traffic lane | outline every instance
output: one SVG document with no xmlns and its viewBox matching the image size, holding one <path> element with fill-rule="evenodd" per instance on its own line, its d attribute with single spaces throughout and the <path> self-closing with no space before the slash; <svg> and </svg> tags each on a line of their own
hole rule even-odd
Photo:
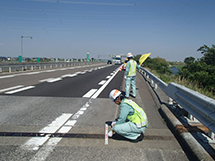
<svg viewBox="0 0 215 161">
<path fill-rule="evenodd" d="M 119 71 L 115 77 L 113 79 L 103 91 L 98 97 L 99 98 L 109 98 L 109 93 L 112 91 L 110 90 L 116 89 L 120 90 L 123 88 L 121 88 L 124 77 L 124 71 Z"/>
<path fill-rule="evenodd" d="M 99 67 L 109 66 L 105 64 L 93 64 L 95 65 L 79 66 L 75 67 L 59 68 L 46 70 L 23 72 L 23 73 L 21 72 L 16 74 L 12 74 L 8 75 L 0 76 L 0 90 L 14 86 L 21 85 L 34 85 L 40 83 L 41 80 L 44 80 L 48 78 L 56 78 L 67 75 L 68 74 L 73 74 L 77 72 L 83 72 L 86 70 L 95 70 L 101 68 Z"/>
<path fill-rule="evenodd" d="M 18 96 L 38 96 L 59 97 L 83 97 L 86 93 L 92 89 L 96 89 L 96 90 L 100 88 L 99 82 L 103 81 L 108 79 L 107 76 L 110 76 L 111 73 L 116 70 L 119 66 L 109 66 L 99 70 L 83 73 L 85 74 L 78 74 L 78 75 L 71 78 L 64 78 L 55 82 L 49 83 L 42 83 L 35 86 L 31 89 L 11 94 L 13 95 Z M 8 94 L 8 92 L 5 93 Z"/>
<path fill-rule="evenodd" d="M 37 132 L 49 124 L 53 121 L 58 117 L 65 113 L 68 114 L 72 114 L 74 115 L 79 109 L 85 105 L 85 103 L 90 99 L 84 98 L 73 98 L 51 97 L 31 97 L 9 96 L 0 96 L 1 107 L 0 110 L 0 132 L 7 131 L 5 132 L 10 131 L 14 132 L 19 131 L 26 132 L 30 131 Z"/>
</svg>

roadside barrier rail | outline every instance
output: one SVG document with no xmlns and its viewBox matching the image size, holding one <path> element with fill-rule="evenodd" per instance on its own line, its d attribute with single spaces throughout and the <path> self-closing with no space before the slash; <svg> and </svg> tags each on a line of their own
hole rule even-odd
<svg viewBox="0 0 215 161">
<path fill-rule="evenodd" d="M 79 66 L 93 64 L 98 63 L 100 62 L 52 62 L 50 63 L 25 63 L 17 64 L 19 63 L 4 64 L 0 64 L 0 73 L 7 73 L 23 71 L 36 70 L 48 69 L 59 68 L 66 67 Z"/>
<path fill-rule="evenodd" d="M 151 80 L 151 85 L 152 87 L 155 82 L 154 86 L 155 90 L 157 89 L 157 85 L 165 92 L 168 97 L 170 97 L 169 100 L 173 100 L 185 109 L 185 110 L 196 118 L 211 131 L 208 134 L 211 139 L 214 140 L 215 126 L 215 100 L 183 86 L 176 83 L 173 83 L 167 84 L 154 75 L 144 68 L 140 68 L 139 72 L 150 82 Z"/>
</svg>

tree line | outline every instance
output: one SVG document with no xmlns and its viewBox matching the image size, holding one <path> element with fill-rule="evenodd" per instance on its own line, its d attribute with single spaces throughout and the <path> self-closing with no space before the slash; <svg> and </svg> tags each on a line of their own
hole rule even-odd
<svg viewBox="0 0 215 161">
<path fill-rule="evenodd" d="M 196 50 L 201 52 L 202 56 L 202 57 L 197 59 L 196 61 L 194 57 L 188 57 L 184 59 L 184 63 L 183 67 L 179 68 L 179 71 L 177 75 L 173 76 L 170 67 L 172 64 L 171 62 L 167 62 L 165 59 L 157 57 L 158 58 L 147 58 L 143 65 L 144 67 L 148 68 L 153 71 L 155 71 L 157 76 L 164 81 L 168 83 L 174 79 L 185 79 L 190 82 L 194 83 L 197 88 L 200 88 L 206 90 L 213 93 L 214 96 L 215 92 L 215 45 L 212 45 L 212 47 L 208 47 L 207 45 L 203 45 L 198 49 Z M 138 63 L 139 57 L 142 55 L 138 55 L 134 58 Z"/>
</svg>

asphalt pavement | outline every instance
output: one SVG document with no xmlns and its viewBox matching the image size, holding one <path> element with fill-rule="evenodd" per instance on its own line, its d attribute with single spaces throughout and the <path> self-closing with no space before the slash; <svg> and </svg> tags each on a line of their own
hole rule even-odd
<svg viewBox="0 0 215 161">
<path fill-rule="evenodd" d="M 9 137 L 4 136 L 0 137 L 0 160 L 36 160 L 40 161 L 42 160 L 51 161 L 60 160 L 67 161 L 78 160 L 89 161 L 111 160 L 116 161 L 120 160 L 131 161 L 174 161 L 203 160 L 204 158 L 197 155 L 194 148 L 189 149 L 184 142 L 181 142 L 181 138 L 175 135 L 169 124 L 176 122 L 169 109 L 162 104 L 168 101 L 168 97 L 163 94 L 159 98 L 150 87 L 147 81 L 138 73 L 136 78 L 137 96 L 136 98 L 129 97 L 145 110 L 149 121 L 149 126 L 146 130 L 144 139 L 138 143 L 134 143 L 124 140 L 108 139 L 108 144 L 105 144 L 105 122 L 114 120 L 119 115 L 119 107 L 115 104 L 106 96 L 99 97 L 95 99 L 91 98 L 67 97 L 41 97 L 1 96 L 0 101 L 10 101 L 10 107 L 5 106 L 4 113 L 13 116 L 11 112 L 19 113 L 19 116 L 27 119 L 8 117 L 1 115 L 2 124 L 0 127 L 1 131 L 11 132 L 9 130 L 17 132 L 17 136 Z M 39 120 L 45 119 L 45 122 L 50 122 L 62 114 L 64 118 L 70 118 L 68 122 L 61 123 L 66 128 L 72 125 L 67 133 L 56 133 L 53 135 L 46 134 L 44 138 L 38 131 L 45 131 L 44 124 Z M 123 78 L 120 82 L 113 79 L 113 82 L 121 84 L 121 90 L 125 91 L 125 81 Z M 44 140 L 41 144 L 30 146 L 27 143 L 35 141 L 35 139 Z M 24 132 L 32 132 L 32 137 L 19 136 L 18 132 Z M 108 91 L 115 87 L 113 84 L 108 86 L 105 93 L 108 95 Z M 202 149 L 200 147 L 197 152 L 205 156 Z M 21 108 L 21 112 L 28 110 L 22 114 L 14 108 Z M 9 122 L 14 122 L 19 119 L 19 123 L 11 125 Z M 29 111 L 29 104 L 31 104 L 31 110 Z M 206 159 L 211 160 L 209 155 Z M 117 74 L 122 76 L 123 72 Z M 21 122 L 23 119 L 28 122 Z M 52 128 L 51 125 L 45 128 Z M 54 124 L 59 127 L 62 125 Z M 16 105 L 11 102 L 15 101 Z M 158 92 L 163 92 L 158 89 Z"/>
</svg>

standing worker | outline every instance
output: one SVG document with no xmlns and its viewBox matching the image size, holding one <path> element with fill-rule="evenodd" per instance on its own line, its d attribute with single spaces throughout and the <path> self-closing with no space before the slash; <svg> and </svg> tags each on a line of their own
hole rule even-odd
<svg viewBox="0 0 215 161">
<path fill-rule="evenodd" d="M 136 80 L 136 68 L 139 69 L 140 67 L 134 59 L 133 61 L 133 54 L 129 52 L 127 55 L 128 61 L 126 66 L 125 77 L 126 81 L 126 85 L 125 89 L 126 91 L 126 95 L 124 95 L 128 98 L 129 98 L 130 92 L 130 85 L 131 85 L 134 99 L 136 96 L 136 84 L 135 86 Z"/>
<path fill-rule="evenodd" d="M 146 115 L 142 108 L 137 105 L 136 103 L 129 99 L 125 98 L 119 90 L 118 90 L 115 89 L 110 92 L 109 96 L 112 101 L 118 105 L 120 105 L 120 113 L 118 118 L 114 122 L 115 124 L 112 123 L 112 130 L 116 133 L 122 136 L 132 142 L 136 142 L 140 141 L 144 138 L 144 134 L 145 130 L 148 126 L 147 116 Z M 109 136 L 109 137 L 113 137 L 114 135 L 113 136 Z"/>
</svg>

